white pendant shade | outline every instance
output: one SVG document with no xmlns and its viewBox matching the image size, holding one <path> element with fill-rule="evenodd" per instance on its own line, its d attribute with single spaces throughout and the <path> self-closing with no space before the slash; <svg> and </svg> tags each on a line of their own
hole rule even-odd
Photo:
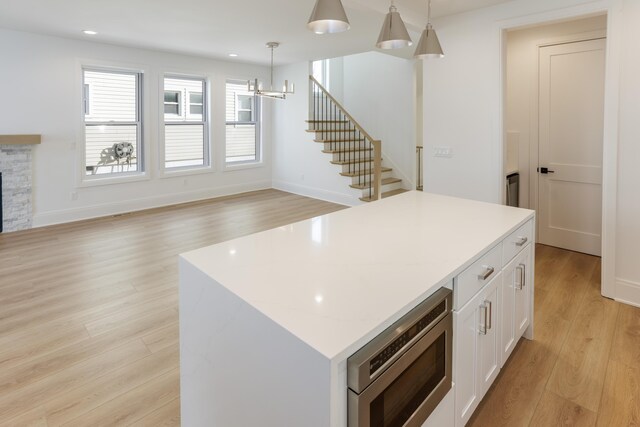
<svg viewBox="0 0 640 427">
<path fill-rule="evenodd" d="M 316 3 L 309 20 L 307 26 L 310 30 L 318 34 L 337 33 L 345 31 L 349 29 L 350 25 L 343 6 L 340 0 L 316 0 Z"/>
<path fill-rule="evenodd" d="M 432 24 L 428 24 L 422 34 L 415 52 L 414 57 L 419 58 L 440 58 L 444 56 L 444 54 L 437 36 L 435 31 L 431 25 Z"/>
<path fill-rule="evenodd" d="M 389 9 L 384 21 L 376 46 L 382 49 L 393 49 L 407 47 L 413 45 L 405 25 L 397 11 L 396 7 L 392 5 Z"/>
</svg>

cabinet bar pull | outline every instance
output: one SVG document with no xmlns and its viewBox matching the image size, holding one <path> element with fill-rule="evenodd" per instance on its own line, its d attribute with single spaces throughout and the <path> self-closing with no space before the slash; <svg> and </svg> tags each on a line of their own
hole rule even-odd
<svg viewBox="0 0 640 427">
<path fill-rule="evenodd" d="M 526 285 L 526 266 L 527 265 L 523 264 L 518 265 L 521 267 L 521 289 L 525 287 Z"/>
<path fill-rule="evenodd" d="M 522 264 L 521 264 L 515 268 L 518 273 L 519 279 L 520 280 L 515 282 L 515 289 L 518 290 L 522 290 L 523 286 L 523 273 Z"/>
<path fill-rule="evenodd" d="M 486 270 L 483 274 L 478 275 L 478 278 L 481 280 L 485 280 L 494 273 L 495 269 L 493 267 L 489 266 L 485 266 Z"/>
<path fill-rule="evenodd" d="M 487 329 L 492 329 L 492 302 L 486 299 L 485 304 L 488 304 L 489 309 L 488 310 L 489 312 L 488 319 L 489 317 Z M 486 321 L 485 319 L 485 323 L 486 325 Z"/>
<path fill-rule="evenodd" d="M 480 308 L 484 310 L 484 323 L 480 325 L 479 332 L 479 333 L 483 335 L 487 335 L 487 318 L 488 310 L 486 304 L 485 305 L 484 303 L 480 305 Z"/>
<path fill-rule="evenodd" d="M 519 241 L 515 242 L 516 246 L 518 246 L 520 247 L 527 243 L 528 239 L 527 237 L 519 237 Z"/>
</svg>

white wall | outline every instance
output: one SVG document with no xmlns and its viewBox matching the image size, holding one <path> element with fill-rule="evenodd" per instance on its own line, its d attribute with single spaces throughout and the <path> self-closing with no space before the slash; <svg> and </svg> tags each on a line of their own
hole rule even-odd
<svg viewBox="0 0 640 427">
<path fill-rule="evenodd" d="M 636 0 L 516 0 L 487 8 L 436 20 L 434 24 L 446 54 L 444 59 L 425 62 L 424 81 L 425 190 L 499 203 L 502 199 L 503 184 L 502 49 L 502 31 L 506 29 L 608 12 L 607 67 L 605 105 L 603 248 L 603 291 L 610 296 L 640 305 L 640 265 L 637 261 L 640 250 L 640 200 L 637 195 L 637 184 L 640 180 L 638 167 L 640 131 L 636 124 L 640 113 L 640 54 L 637 49 L 637 42 L 640 38 L 640 3 Z M 432 158 L 432 147 L 446 144 L 453 148 L 453 158 Z"/>
<path fill-rule="evenodd" d="M 393 168 L 393 176 L 403 179 L 404 188 L 413 188 L 415 184 L 415 137 L 416 131 L 414 62 L 408 60 L 374 52 L 329 59 L 329 90 L 373 138 L 382 140 L 384 165 Z M 321 153 L 322 145 L 313 142 L 313 134 L 307 133 L 308 105 L 308 85 L 309 63 L 299 63 L 277 68 L 275 75 L 276 83 L 287 79 L 296 83 L 296 93 L 283 102 L 277 102 L 274 111 L 274 187 L 288 191 L 350 205 L 358 204 L 362 193 L 349 188 L 350 179 L 339 176 L 340 168 L 330 164 L 331 156 Z"/>
<path fill-rule="evenodd" d="M 503 29 L 518 26 L 518 22 L 531 23 L 537 20 L 541 22 L 578 13 L 592 13 L 597 9 L 606 9 L 608 1 L 572 0 L 517 0 L 495 6 L 439 19 L 433 22 L 446 56 L 440 59 L 426 61 L 424 73 L 424 134 L 425 190 L 434 192 L 499 203 L 502 199 L 503 177 L 503 160 L 502 145 L 503 119 L 501 111 L 502 77 L 501 59 L 502 51 L 501 37 Z M 432 151 L 434 146 L 446 146 L 452 149 L 452 158 L 435 158 Z"/>
<path fill-rule="evenodd" d="M 394 169 L 394 176 L 403 179 L 404 188 L 415 188 L 414 171 L 416 163 L 415 154 L 415 143 L 416 125 L 414 104 L 416 91 L 414 85 L 414 61 L 404 59 L 376 52 L 369 52 L 343 57 L 343 104 L 346 109 L 363 127 L 372 137 L 382 141 L 383 164 Z"/>
<path fill-rule="evenodd" d="M 538 89 L 538 44 L 569 36 L 573 36 L 600 30 L 606 32 L 607 16 L 600 16 L 507 32 L 506 79 L 506 115 L 505 128 L 507 132 L 517 135 L 518 147 L 513 147 L 516 167 L 520 174 L 520 206 L 527 208 L 534 205 L 530 199 L 530 170 L 531 150 L 536 147 L 538 123 L 537 107 Z M 505 172 L 509 169 L 505 158 Z M 509 148 L 506 143 L 508 158 Z"/>
<path fill-rule="evenodd" d="M 34 226 L 43 225 L 117 213 L 262 188 L 271 187 L 270 130 L 271 117 L 269 107 L 264 108 L 264 164 L 257 168 L 223 171 L 224 141 L 224 82 L 227 77 L 243 78 L 268 77 L 268 68 L 138 49 L 126 48 L 86 41 L 79 41 L 0 29 L 0 79 L 6 102 L 0 103 L 0 134 L 42 134 L 42 144 L 34 149 Z M 92 65 L 118 65 L 144 70 L 144 95 L 145 142 L 148 176 L 141 181 L 86 187 L 78 186 L 80 170 L 78 151 L 81 147 L 80 63 Z M 212 112 L 211 135 L 213 143 L 213 170 L 193 175 L 161 177 L 158 163 L 160 114 L 159 97 L 161 88 L 160 77 L 165 72 L 206 75 L 210 79 L 212 94 Z"/>
<path fill-rule="evenodd" d="M 308 126 L 305 121 L 309 119 L 309 62 L 277 67 L 274 77 L 276 84 L 287 79 L 295 84 L 296 92 L 285 100 L 270 100 L 273 104 L 273 186 L 278 189 L 347 205 L 354 205 L 359 203 L 360 192 L 350 188 L 351 179 L 339 175 L 341 167 L 330 164 L 332 158 L 330 154 L 322 153 L 323 145 L 313 141 L 315 134 L 307 132 Z"/>
<path fill-rule="evenodd" d="M 618 157 L 617 227 L 616 274 L 617 278 L 616 297 L 640 306 L 640 228 L 640 196 L 638 190 L 640 182 L 640 128 L 638 124 L 640 117 L 640 50 L 637 45 L 640 38 L 640 3 L 636 0 L 626 0 L 622 12 L 622 20 L 621 24 L 623 37 L 621 46 L 620 111 Z"/>
</svg>

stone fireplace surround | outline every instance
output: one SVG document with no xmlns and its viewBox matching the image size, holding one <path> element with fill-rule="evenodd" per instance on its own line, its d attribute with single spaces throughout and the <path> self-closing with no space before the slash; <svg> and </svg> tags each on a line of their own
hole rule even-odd
<svg viewBox="0 0 640 427">
<path fill-rule="evenodd" d="M 32 151 L 34 144 L 40 144 L 40 135 L 0 135 L 0 173 L 2 173 L 2 232 L 9 232 L 32 228 L 32 179 L 33 175 L 32 164 Z"/>
</svg>

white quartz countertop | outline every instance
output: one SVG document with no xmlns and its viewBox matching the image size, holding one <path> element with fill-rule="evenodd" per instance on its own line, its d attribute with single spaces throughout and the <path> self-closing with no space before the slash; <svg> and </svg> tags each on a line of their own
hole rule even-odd
<svg viewBox="0 0 640 427">
<path fill-rule="evenodd" d="M 183 259 L 332 361 L 346 358 L 469 265 L 489 247 L 501 240 L 513 229 L 533 217 L 533 211 L 413 191 L 400 195 L 196 250 L 180 255 Z"/>
</svg>

